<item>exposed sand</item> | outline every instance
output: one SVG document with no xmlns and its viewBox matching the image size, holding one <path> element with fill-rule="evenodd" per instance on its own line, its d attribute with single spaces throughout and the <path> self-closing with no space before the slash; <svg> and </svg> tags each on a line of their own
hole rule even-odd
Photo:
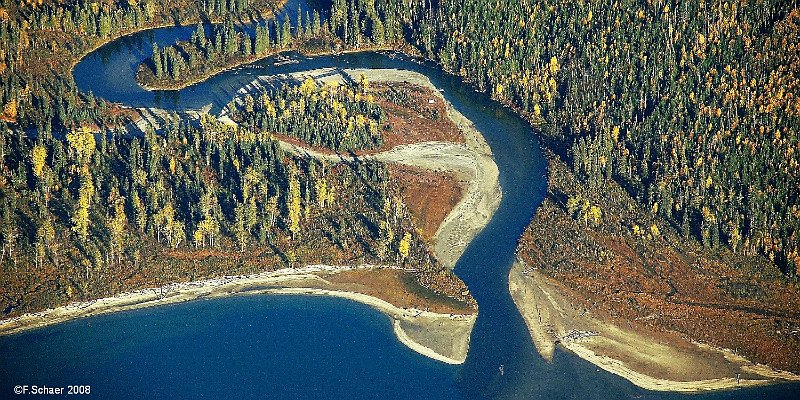
<svg viewBox="0 0 800 400">
<path fill-rule="evenodd" d="M 449 268 L 453 268 L 467 246 L 489 221 L 499 205 L 502 194 L 499 185 L 497 167 L 490 155 L 477 152 L 474 148 L 457 144 L 441 142 L 427 142 L 423 143 L 398 146 L 388 151 L 375 155 L 375 159 L 387 162 L 395 162 L 433 170 L 454 172 L 466 185 L 463 197 L 443 220 L 433 237 L 434 245 L 433 252 L 439 261 Z"/>
<path fill-rule="evenodd" d="M 581 307 L 571 303 L 569 290 L 536 269 L 528 268 L 519 260 L 512 268 L 509 277 L 509 288 L 513 299 L 523 315 L 537 349 L 546 360 L 551 360 L 557 344 L 601 368 L 624 378 L 641 387 L 649 390 L 691 392 L 760 385 L 782 380 L 800 380 L 800 376 L 752 363 L 730 351 L 692 342 L 677 335 L 656 336 L 599 319 Z"/>
<path fill-rule="evenodd" d="M 487 224 L 499 205 L 502 195 L 498 177 L 499 173 L 488 144 L 470 121 L 453 107 L 425 75 L 412 71 L 393 69 L 348 69 L 324 68 L 281 75 L 261 76 L 239 90 L 234 102 L 241 101 L 242 95 L 276 88 L 286 82 L 298 84 L 309 77 L 319 82 L 357 82 L 362 75 L 370 82 L 405 82 L 431 89 L 438 99 L 446 104 L 448 116 L 464 134 L 466 145 L 444 142 L 428 142 L 400 145 L 378 154 L 362 157 L 381 161 L 398 163 L 438 171 L 454 172 L 465 184 L 464 196 L 446 217 L 433 237 L 434 244 L 433 253 L 445 266 L 452 269 L 470 242 Z M 280 146 L 286 151 L 332 162 L 353 161 L 352 156 L 326 154 L 282 141 Z M 220 120 L 230 124 L 234 124 L 227 116 L 227 110 L 223 110 Z"/>
<path fill-rule="evenodd" d="M 323 295 L 346 298 L 369 305 L 392 318 L 393 330 L 399 341 L 415 351 L 428 357 L 450 364 L 460 364 L 465 361 L 469 344 L 469 337 L 477 315 L 443 314 L 410 308 L 399 308 L 381 299 L 359 293 L 335 290 L 299 288 L 277 288 L 257 291 L 252 293 Z"/>
<path fill-rule="evenodd" d="M 394 332 L 402 343 L 423 355 L 451 364 L 462 364 L 466 357 L 470 334 L 477 315 L 444 314 L 409 308 L 399 308 L 381 299 L 352 291 L 338 290 L 337 285 L 324 278 L 330 275 L 359 268 L 368 269 L 393 268 L 372 266 L 352 267 L 341 267 L 316 265 L 297 269 L 284 269 L 272 272 L 252 275 L 226 277 L 201 281 L 169 285 L 162 287 L 123 293 L 116 296 L 84 302 L 80 302 L 0 321 L 0 335 L 7 335 L 63 322 L 69 320 L 114 312 L 182 302 L 203 298 L 213 298 L 241 294 L 282 294 L 330 296 L 344 298 L 368 305 L 392 318 Z"/>
</svg>

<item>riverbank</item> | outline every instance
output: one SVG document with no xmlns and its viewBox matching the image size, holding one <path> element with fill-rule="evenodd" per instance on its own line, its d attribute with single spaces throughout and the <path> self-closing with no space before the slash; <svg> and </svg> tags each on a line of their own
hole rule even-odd
<svg viewBox="0 0 800 400">
<path fill-rule="evenodd" d="M 797 324 L 795 304 L 800 296 L 795 286 L 776 278 L 763 277 L 754 280 L 753 274 L 766 274 L 768 270 L 756 267 L 757 260 L 736 258 L 717 253 L 708 253 L 681 238 L 668 224 L 642 209 L 616 184 L 609 183 L 593 194 L 581 186 L 565 163 L 554 153 L 544 150 L 548 160 L 548 192 L 517 248 L 518 261 L 509 273 L 509 288 L 540 354 L 550 360 L 558 345 L 604 369 L 647 389 L 666 391 L 696 391 L 726 389 L 800 379 L 798 375 L 786 371 L 796 371 L 796 348 L 791 327 Z M 588 205 L 599 205 L 603 213 L 597 223 L 569 209 L 568 199 L 585 199 Z"/>
<path fill-rule="evenodd" d="M 109 313 L 177 303 L 200 299 L 249 294 L 284 294 L 330 296 L 344 298 L 368 305 L 388 316 L 392 321 L 394 331 L 400 341 L 410 348 L 428 357 L 452 364 L 464 363 L 469 345 L 469 336 L 477 314 L 449 313 L 427 311 L 428 307 L 421 303 L 396 305 L 377 297 L 355 291 L 352 284 L 333 281 L 337 274 L 354 271 L 361 271 L 373 274 L 383 274 L 397 269 L 396 267 L 368 266 L 357 267 L 312 265 L 296 269 L 291 268 L 251 275 L 226 277 L 192 282 L 180 283 L 123 293 L 116 296 L 71 304 L 0 321 L 0 335 L 8 335 L 39 328 L 71 320 Z"/>
<path fill-rule="evenodd" d="M 465 138 L 465 145 L 454 145 L 444 146 L 434 142 L 426 147 L 406 148 L 399 146 L 391 152 L 383 153 L 382 161 L 392 161 L 434 170 L 442 170 L 456 173 L 466 184 L 463 197 L 447 216 L 434 234 L 434 253 L 440 262 L 452 269 L 470 242 L 488 223 L 500 204 L 502 193 L 499 183 L 499 172 L 490 148 L 481 133 L 475 128 L 474 124 L 451 105 L 427 77 L 417 72 L 392 69 L 355 69 L 346 71 L 349 75 L 357 77 L 363 75 L 371 81 L 397 81 L 406 82 L 428 88 L 446 105 L 448 118 L 454 122 Z M 442 154 L 447 154 L 450 161 L 442 163 Z"/>
<path fill-rule="evenodd" d="M 170 81 L 166 80 L 155 81 L 151 71 L 147 65 L 151 62 L 151 58 L 142 61 L 137 68 L 136 79 L 137 84 L 142 88 L 149 91 L 173 91 L 182 90 L 194 85 L 201 83 L 218 75 L 267 58 L 279 56 L 288 52 L 296 52 L 304 57 L 313 57 L 368 52 L 393 52 L 397 51 L 413 57 L 420 57 L 419 52 L 406 44 L 398 43 L 380 46 L 368 46 L 355 49 L 338 49 L 331 48 L 324 50 L 308 51 L 306 45 L 306 41 L 281 48 L 271 48 L 267 53 L 234 59 L 226 63 L 214 66 L 199 75 L 193 76 L 186 80 Z M 283 63 L 292 63 L 297 61 L 290 58 L 285 60 L 276 60 L 275 65 Z M 154 28 L 170 27 L 166 24 Z M 334 38 L 323 38 L 332 42 Z M 105 44 L 90 50 L 87 54 Z M 318 40 L 321 38 L 310 38 L 309 40 Z M 221 21 L 212 21 L 213 24 Z"/>
<path fill-rule="evenodd" d="M 146 75 L 152 76 L 154 74 L 147 65 L 148 59 L 142 62 L 137 69 L 136 76 L 136 81 L 141 88 L 150 91 L 176 91 L 184 89 L 196 84 L 203 82 L 220 74 L 237 68 L 243 65 L 251 63 L 266 58 L 274 56 L 290 49 L 280 49 L 280 50 L 260 55 L 255 55 L 232 60 L 230 62 L 213 67 L 199 75 L 193 76 L 186 80 L 174 81 L 153 81 L 154 78 L 141 78 Z"/>
<path fill-rule="evenodd" d="M 509 277 L 509 288 L 515 302 L 519 307 L 537 349 L 545 360 L 551 361 L 557 344 L 602 369 L 622 377 L 642 388 L 657 391 L 693 392 L 726 389 L 762 385 L 782 381 L 800 381 L 800 376 L 749 361 L 728 350 L 700 344 L 676 335 L 662 335 L 658 337 L 599 318 L 582 306 L 571 301 L 575 294 L 556 281 L 518 261 L 512 267 Z"/>
</svg>

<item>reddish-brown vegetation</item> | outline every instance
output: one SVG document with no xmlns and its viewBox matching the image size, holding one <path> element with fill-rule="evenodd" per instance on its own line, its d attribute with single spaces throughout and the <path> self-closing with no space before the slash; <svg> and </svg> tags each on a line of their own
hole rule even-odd
<svg viewBox="0 0 800 400">
<path fill-rule="evenodd" d="M 465 139 L 456 125 L 447 117 L 447 105 L 430 89 L 407 83 L 383 83 L 372 85 L 373 90 L 379 98 L 379 104 L 386 111 L 388 118 L 388 124 L 392 127 L 390 131 L 384 131 L 384 147 L 380 150 L 389 149 L 398 145 L 430 141 L 441 141 L 465 144 Z M 408 100 L 400 102 L 393 102 L 386 99 L 392 92 L 396 93 L 401 92 L 408 96 Z"/>
<path fill-rule="evenodd" d="M 451 174 L 430 171 L 421 168 L 396 164 L 391 164 L 388 169 L 391 183 L 399 189 L 402 198 L 413 218 L 416 226 L 421 232 L 422 236 L 426 241 L 430 242 L 440 225 L 462 197 L 462 184 L 456 177 Z"/>
<path fill-rule="evenodd" d="M 441 313 L 470 313 L 477 309 L 474 300 L 470 297 L 466 299 L 456 299 L 434 292 L 418 283 L 418 278 L 411 273 L 399 270 L 384 269 L 379 271 L 371 270 L 357 270 L 342 272 L 325 278 L 348 290 L 365 294 L 382 299 L 398 307 L 407 308 L 427 309 L 429 311 Z M 447 279 L 448 285 L 464 284 L 456 277 L 450 275 Z"/>
<path fill-rule="evenodd" d="M 732 254 L 728 251 L 708 252 L 696 242 L 682 238 L 666 224 L 643 210 L 617 184 L 609 183 L 595 193 L 586 192 L 558 157 L 550 153 L 548 195 L 522 238 L 518 251 L 524 261 L 566 285 L 578 294 L 578 301 L 595 314 L 609 318 L 613 323 L 629 326 L 659 336 L 668 333 L 678 333 L 693 340 L 732 350 L 754 361 L 796 372 L 800 370 L 800 290 L 796 284 L 787 281 L 765 260 Z M 602 221 L 597 226 L 571 217 L 567 209 L 568 198 L 585 197 L 602 208 Z M 658 229 L 655 233 L 649 228 L 655 224 Z"/>
</svg>

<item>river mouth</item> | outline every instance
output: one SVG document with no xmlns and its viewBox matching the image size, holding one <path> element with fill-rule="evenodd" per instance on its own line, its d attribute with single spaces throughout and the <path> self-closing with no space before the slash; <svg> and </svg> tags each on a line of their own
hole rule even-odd
<svg viewBox="0 0 800 400">
<path fill-rule="evenodd" d="M 386 320 L 369 309 L 350 302 L 309 297 L 237 298 L 204 301 L 87 319 L 0 340 L 3 381 L 25 384 L 21 379 L 39 379 L 52 384 L 61 369 L 59 381 L 82 379 L 101 390 L 99 397 L 110 397 L 315 398 L 634 398 L 676 398 L 680 395 L 648 392 L 559 350 L 550 365 L 538 357 L 522 320 L 508 292 L 508 272 L 514 260 L 517 241 L 545 194 L 546 165 L 532 128 L 510 110 L 473 91 L 469 85 L 429 64 L 415 62 L 399 54 L 364 53 L 308 58 L 290 52 L 281 56 L 297 59 L 299 63 L 276 65 L 276 58 L 268 58 L 218 75 L 180 91 L 145 91 L 134 80 L 136 65 L 149 54 L 153 41 L 163 45 L 191 35 L 192 27 L 144 31 L 108 44 L 83 59 L 73 73 L 79 89 L 110 101 L 136 107 L 153 107 L 182 111 L 210 106 L 217 113 L 241 87 L 262 74 L 276 74 L 327 67 L 350 68 L 396 68 L 416 71 L 428 76 L 448 100 L 483 132 L 498 165 L 503 198 L 489 225 L 472 241 L 455 267 L 455 272 L 468 284 L 480 307 L 467 361 L 462 367 L 447 366 L 412 353 L 397 343 Z M 774 398 L 793 394 L 777 387 L 709 394 L 710 398 L 732 398 L 747 394 Z M 153 387 L 172 388 L 161 392 L 153 392 Z"/>
<path fill-rule="evenodd" d="M 456 381 L 467 398 L 494 397 L 519 376 L 516 372 L 535 362 L 536 352 L 527 336 L 526 328 L 508 293 L 507 274 L 513 262 L 517 240 L 534 213 L 546 190 L 545 163 L 531 127 L 511 111 L 472 89 L 458 78 L 438 70 L 435 66 L 407 58 L 403 54 L 357 53 L 309 58 L 288 52 L 228 71 L 201 83 L 179 91 L 150 92 L 139 87 L 134 80 L 135 61 L 131 61 L 131 53 L 145 58 L 152 41 L 168 41 L 183 33 L 179 27 L 173 32 L 163 33 L 159 30 L 142 33 L 146 40 L 136 37 L 126 38 L 125 45 L 136 42 L 131 51 L 119 53 L 119 48 L 101 48 L 98 52 L 102 57 L 88 56 L 75 68 L 75 78 L 79 87 L 107 100 L 137 107 L 167 108 L 178 112 L 210 106 L 212 113 L 222 109 L 238 90 L 261 75 L 276 75 L 323 68 L 346 69 L 358 68 L 411 70 L 427 76 L 448 102 L 474 124 L 476 129 L 482 133 L 492 151 L 499 170 L 499 179 L 503 194 L 499 207 L 486 227 L 468 246 L 453 270 L 470 286 L 472 294 L 479 303 L 480 313 L 470 344 L 471 350 L 464 366 L 458 369 Z M 117 74 L 94 74 L 88 71 L 128 65 L 127 70 Z M 295 63 L 278 62 L 287 58 L 299 61 Z"/>
<path fill-rule="evenodd" d="M 447 100 L 483 133 L 498 165 L 500 185 L 503 192 L 501 203 L 488 225 L 468 246 L 455 267 L 455 271 L 469 286 L 480 307 L 479 318 L 470 343 L 471 350 L 464 366 L 456 369 L 457 376 L 453 380 L 466 398 L 493 397 L 501 393 L 526 365 L 535 362 L 535 350 L 527 337 L 526 328 L 508 293 L 507 275 L 513 261 L 517 241 L 546 191 L 545 163 L 531 127 L 511 111 L 476 92 L 458 78 L 443 72 L 433 65 L 408 58 L 401 54 L 358 53 L 308 58 L 292 52 L 284 53 L 227 71 L 200 83 L 179 91 L 146 91 L 135 82 L 135 71 L 141 59 L 148 57 L 154 42 L 162 46 L 191 35 L 191 29 L 177 27 L 147 31 L 124 38 L 104 46 L 82 60 L 75 68 L 74 75 L 78 87 L 106 100 L 134 107 L 155 108 L 182 111 L 204 108 L 211 104 L 211 113 L 218 113 L 234 96 L 239 89 L 261 75 L 275 75 L 322 68 L 383 68 L 415 71 L 427 76 Z M 287 58 L 298 62 L 285 63 Z"/>
</svg>

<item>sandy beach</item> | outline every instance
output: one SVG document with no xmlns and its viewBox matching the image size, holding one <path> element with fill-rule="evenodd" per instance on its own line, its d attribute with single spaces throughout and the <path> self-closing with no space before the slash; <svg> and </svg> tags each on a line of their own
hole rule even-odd
<svg viewBox="0 0 800 400">
<path fill-rule="evenodd" d="M 544 359 L 551 361 L 557 344 L 600 368 L 624 378 L 636 385 L 649 390 L 685 392 L 695 392 L 761 385 L 781 381 L 800 381 L 800 376 L 787 372 L 774 370 L 767 366 L 753 363 L 726 349 L 720 349 L 690 341 L 676 334 L 655 335 L 633 329 L 594 315 L 570 301 L 571 295 L 566 287 L 547 277 L 535 268 L 528 268 L 519 260 L 512 268 L 509 277 L 509 288 L 514 300 L 521 312 L 537 349 Z"/>
<path fill-rule="evenodd" d="M 200 281 L 176 284 L 124 293 L 111 297 L 67 305 L 0 321 L 0 335 L 8 335 L 76 319 L 114 312 L 178 303 L 198 299 L 250 294 L 281 294 L 330 296 L 344 298 L 368 305 L 388 316 L 392 321 L 394 332 L 402 343 L 423 355 L 452 364 L 462 364 L 466 357 L 470 334 L 477 315 L 451 314 L 438 313 L 412 308 L 399 308 L 379 298 L 352 291 L 342 290 L 340 286 L 326 279 L 334 274 L 359 269 L 380 273 L 382 269 L 396 268 L 389 266 L 362 266 L 358 267 L 313 265 L 302 268 L 290 269 L 245 276 L 230 276 Z"/>
</svg>

